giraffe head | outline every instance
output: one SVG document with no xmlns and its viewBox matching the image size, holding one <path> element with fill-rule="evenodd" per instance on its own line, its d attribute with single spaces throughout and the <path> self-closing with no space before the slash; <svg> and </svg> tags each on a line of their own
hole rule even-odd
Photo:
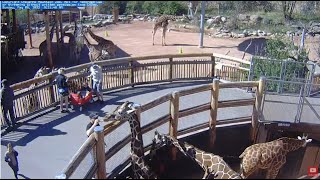
<svg viewBox="0 0 320 180">
<path fill-rule="evenodd" d="M 306 143 L 312 142 L 312 139 L 308 139 L 308 135 L 303 134 L 303 136 L 302 137 L 298 136 L 298 140 L 300 140 L 304 142 L 302 145 L 302 147 L 304 147 L 308 144 Z"/>
<path fill-rule="evenodd" d="M 160 134 L 156 129 L 155 133 L 153 141 L 152 139 L 153 143 L 153 148 L 158 149 L 162 147 L 163 146 L 168 145 L 168 143 L 170 143 L 167 139 L 164 134 Z"/>
<path fill-rule="evenodd" d="M 123 121 L 121 120 L 125 121 L 128 119 L 124 117 L 128 116 L 126 115 L 130 115 L 134 113 L 140 105 L 132 102 L 126 101 L 126 102 L 119 106 L 111 113 L 107 113 L 105 117 L 104 116 L 104 121 L 112 121 L 116 120 Z"/>
</svg>

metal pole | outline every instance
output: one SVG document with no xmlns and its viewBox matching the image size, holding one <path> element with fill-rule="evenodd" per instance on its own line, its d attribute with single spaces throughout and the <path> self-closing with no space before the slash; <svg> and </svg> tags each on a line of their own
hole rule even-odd
<svg viewBox="0 0 320 180">
<path fill-rule="evenodd" d="M 199 48 L 203 48 L 203 40 L 204 28 L 204 24 L 205 8 L 205 2 L 207 1 L 201 1 L 201 17 L 200 32 L 200 41 Z"/>
</svg>

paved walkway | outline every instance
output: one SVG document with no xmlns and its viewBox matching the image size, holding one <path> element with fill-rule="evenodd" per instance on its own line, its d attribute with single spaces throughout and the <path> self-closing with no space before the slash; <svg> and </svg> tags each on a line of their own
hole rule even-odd
<svg viewBox="0 0 320 180">
<path fill-rule="evenodd" d="M 184 82 L 168 83 L 157 85 L 152 85 L 138 86 L 134 88 L 128 88 L 116 91 L 105 93 L 104 97 L 106 101 L 104 105 L 94 103 L 89 105 L 80 113 L 77 109 L 68 114 L 61 114 L 59 110 L 53 109 L 41 116 L 30 119 L 25 119 L 23 125 L 16 130 L 1 137 L 1 178 L 14 178 L 13 174 L 10 168 L 4 160 L 4 154 L 6 150 L 6 144 L 12 142 L 19 154 L 19 159 L 21 178 L 53 178 L 61 172 L 86 139 L 85 130 L 88 120 L 87 115 L 92 111 L 98 112 L 101 117 L 107 112 L 113 111 L 119 105 L 127 100 L 142 104 L 144 104 L 158 97 L 175 91 L 193 87 L 212 82 L 210 81 L 198 81 L 194 82 Z M 180 98 L 180 110 L 193 106 L 205 103 L 210 101 L 210 91 L 182 97 Z M 240 107 L 236 108 L 231 108 L 219 109 L 218 114 L 218 119 L 225 119 L 235 117 L 249 116 L 252 111 L 252 107 Z M 142 115 L 142 126 L 169 112 L 169 102 L 159 105 L 160 108 L 146 111 Z M 183 118 L 179 122 L 179 129 L 183 129 L 192 125 L 209 121 L 209 111 L 198 114 Z M 108 148 L 129 134 L 129 125 L 126 123 L 104 139 Z M 220 99 L 224 100 L 252 98 L 252 95 L 239 89 L 224 89 L 220 91 Z M 129 154 L 129 146 L 126 146 L 123 150 L 119 152 L 107 162 L 107 172 L 110 172 L 115 165 L 124 160 Z M 90 161 L 87 156 L 79 168 L 71 178 L 79 178 L 83 177 L 89 165 Z M 144 144 L 150 144 L 153 135 L 153 131 L 143 136 Z M 168 124 L 164 124 L 156 130 L 164 133 L 168 133 Z"/>
</svg>

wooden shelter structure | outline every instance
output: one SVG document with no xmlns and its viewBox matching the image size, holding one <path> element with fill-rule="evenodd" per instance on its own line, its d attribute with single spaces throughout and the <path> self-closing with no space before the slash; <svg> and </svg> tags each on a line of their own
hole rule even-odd
<svg viewBox="0 0 320 180">
<path fill-rule="evenodd" d="M 17 63 L 17 59 L 19 54 L 19 50 L 25 48 L 24 33 L 22 29 L 18 27 L 18 25 L 16 15 L 16 10 L 14 9 L 11 10 L 12 16 L 12 18 L 10 18 L 10 10 L 8 9 L 1 9 L 1 53 L 2 51 L 1 56 L 2 66 L 6 67 L 6 66 L 11 64 L 13 62 Z"/>
<path fill-rule="evenodd" d="M 61 46 L 61 43 L 63 43 L 63 39 L 64 35 L 62 23 L 63 23 L 63 15 L 62 10 L 43 10 L 42 13 L 44 13 L 45 18 L 45 23 L 46 39 L 47 43 L 48 63 L 51 69 L 54 65 L 52 57 L 52 53 L 51 42 L 49 33 L 49 25 L 52 20 L 55 20 L 56 22 L 56 29 L 57 29 L 56 33 L 56 37 L 57 41 L 61 37 L 62 42 L 57 42 L 58 44 L 58 53 Z M 67 7 L 63 10 L 65 11 L 69 11 L 69 23 L 73 22 L 71 21 L 76 21 L 78 14 L 78 17 L 81 17 L 81 9 L 83 8 L 73 7 Z M 60 30 L 59 28 L 60 25 Z"/>
</svg>

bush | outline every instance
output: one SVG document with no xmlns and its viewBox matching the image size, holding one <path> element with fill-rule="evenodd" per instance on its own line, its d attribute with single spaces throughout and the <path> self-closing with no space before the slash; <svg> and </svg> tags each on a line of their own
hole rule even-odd
<svg viewBox="0 0 320 180">
<path fill-rule="evenodd" d="M 261 76 L 265 76 L 271 79 L 275 79 L 279 80 L 281 76 L 281 72 L 286 77 L 282 80 L 289 81 L 301 81 L 306 75 L 306 69 L 305 65 L 300 63 L 295 62 L 306 62 L 308 59 L 308 55 L 304 49 L 298 54 L 298 47 L 293 45 L 292 42 L 289 41 L 280 37 L 276 37 L 278 38 L 268 40 L 266 46 L 265 52 L 268 59 L 274 59 L 272 60 L 268 60 L 262 59 L 258 57 L 254 57 L 254 80 L 258 80 Z M 300 89 L 300 85 L 288 83 L 284 83 L 283 87 L 283 91 L 289 93 L 299 93 Z M 267 87 L 267 91 L 277 91 L 279 84 L 278 82 L 269 81 Z M 284 60 L 288 60 L 288 58 L 294 58 L 290 60 L 292 61 L 287 61 L 285 65 L 285 73 L 281 69 L 283 68 L 284 64 L 283 65 Z M 278 61 L 272 61 L 276 59 Z"/>
<path fill-rule="evenodd" d="M 155 15 L 167 14 L 174 15 L 178 15 L 187 14 L 187 6 L 180 2 L 174 1 L 145 1 L 142 6 L 142 12 L 145 13 Z"/>
</svg>

